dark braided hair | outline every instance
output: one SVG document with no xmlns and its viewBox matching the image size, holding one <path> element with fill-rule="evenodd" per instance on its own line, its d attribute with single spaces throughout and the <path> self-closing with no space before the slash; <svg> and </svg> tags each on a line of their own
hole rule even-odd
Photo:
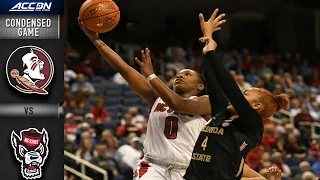
<svg viewBox="0 0 320 180">
<path fill-rule="evenodd" d="M 207 85 L 206 80 L 204 76 L 205 75 L 200 74 L 202 73 L 196 72 L 197 76 L 198 76 L 201 83 L 203 83 L 204 87 L 204 89 L 197 94 L 198 98 L 200 96 L 207 95 Z"/>
</svg>

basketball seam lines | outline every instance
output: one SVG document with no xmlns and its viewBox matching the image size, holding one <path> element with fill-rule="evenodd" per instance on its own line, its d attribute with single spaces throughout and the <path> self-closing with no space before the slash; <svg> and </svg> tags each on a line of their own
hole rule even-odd
<svg viewBox="0 0 320 180">
<path fill-rule="evenodd" d="M 83 17 L 83 14 L 86 12 L 88 12 L 86 11 L 92 7 L 92 6 L 105 2 L 110 2 L 110 0 L 108 1 L 104 1 L 94 4 L 90 6 L 82 13 L 81 17 Z M 84 20 L 88 20 L 93 18 L 88 18 L 90 19 L 81 19 Z M 119 6 L 117 11 L 114 12 L 116 12 L 120 11 L 119 8 Z M 113 11 L 112 13 L 114 13 Z M 99 15 L 98 17 L 100 17 Z"/>
<path fill-rule="evenodd" d="M 92 18 L 86 19 L 82 19 L 84 20 L 88 20 L 92 19 L 97 18 L 108 15 L 119 12 L 121 11 L 119 10 L 116 11 L 111 13 L 98 16 Z"/>
<path fill-rule="evenodd" d="M 117 23 L 114 23 L 107 26 L 99 27 L 98 27 L 86 25 L 86 26 L 97 29 L 101 29 L 110 27 L 115 24 Z"/>
<path fill-rule="evenodd" d="M 104 1 L 96 3 L 88 7 L 82 14 L 82 17 L 84 13 L 93 6 L 99 4 L 99 3 L 110 2 L 110 0 L 106 0 L 108 1 Z M 86 20 L 88 19 L 84 19 L 82 20 Z M 80 7 L 80 9 L 81 9 L 81 8 Z"/>
<path fill-rule="evenodd" d="M 84 19 L 84 20 L 88 20 L 100 17 L 109 15 L 110 14 L 116 13 L 121 11 L 119 10 L 111 13 L 107 14 L 106 14 L 99 16 L 88 19 Z"/>
<path fill-rule="evenodd" d="M 88 25 L 88 22 L 87 24 L 84 20 L 83 23 L 87 26 L 94 28 L 104 28 L 107 26 L 101 27 L 92 26 Z M 96 17 L 93 17 L 95 18 L 102 17 L 100 16 Z M 120 17 L 119 19 L 118 23 L 120 21 Z M 114 13 L 115 13 L 119 12 L 117 11 L 115 12 Z M 113 14 L 113 13 L 109 13 L 112 14 Z M 93 18 L 89 18 L 92 19 L 93 19 Z M 109 15 L 109 14 L 108 13 L 108 15 Z M 104 16 L 104 15 L 103 14 L 103 16 Z M 109 27 L 109 26 L 108 25 L 108 27 Z"/>
</svg>

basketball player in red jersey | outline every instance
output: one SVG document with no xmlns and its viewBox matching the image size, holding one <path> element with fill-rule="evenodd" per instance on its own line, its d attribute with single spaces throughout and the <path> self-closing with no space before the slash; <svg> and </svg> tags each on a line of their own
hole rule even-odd
<svg viewBox="0 0 320 180">
<path fill-rule="evenodd" d="M 201 130 L 207 122 L 206 117 L 211 117 L 211 108 L 208 96 L 196 96 L 204 92 L 206 88 L 205 80 L 201 75 L 194 71 L 189 69 L 184 69 L 177 74 L 174 83 L 174 91 L 171 90 L 154 75 L 150 58 L 150 50 L 141 51 L 142 59 L 144 60 L 149 59 L 151 66 L 145 70 L 150 70 L 149 72 L 142 72 L 146 75 L 148 73 L 147 80 L 138 72 L 123 61 L 120 56 L 99 39 L 98 34 L 90 31 L 84 27 L 80 20 L 79 22 L 80 26 L 85 33 L 97 48 L 108 63 L 123 76 L 123 77 L 137 94 L 149 103 L 149 117 L 147 135 L 144 144 L 144 158 L 138 165 L 135 178 L 143 180 L 161 180 L 165 179 L 178 180 L 182 180 L 191 158 L 192 151 L 198 136 Z M 225 22 L 225 20 L 220 20 L 224 17 L 224 13 L 218 17 L 212 16 L 212 21 L 215 21 L 217 27 L 216 31 L 220 30 L 219 26 Z M 249 168 L 252 176 L 260 176 Z M 151 85 L 149 81 L 153 80 Z"/>
</svg>

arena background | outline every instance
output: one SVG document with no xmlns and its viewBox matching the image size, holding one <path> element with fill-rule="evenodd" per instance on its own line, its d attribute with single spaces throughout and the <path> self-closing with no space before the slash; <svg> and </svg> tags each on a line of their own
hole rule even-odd
<svg viewBox="0 0 320 180">
<path fill-rule="evenodd" d="M 242 90 L 251 86 L 263 87 L 277 94 L 285 92 L 291 96 L 291 107 L 280 114 L 264 121 L 265 129 L 262 144 L 247 156 L 247 164 L 263 175 L 270 165 L 277 165 L 282 171 L 283 179 L 305 179 L 309 176 L 320 176 L 320 116 L 320 81 L 319 77 L 320 25 L 320 3 L 315 1 L 297 0 L 218 0 L 214 1 L 168 0 L 156 1 L 138 0 L 132 1 L 116 0 L 121 12 L 120 24 L 112 31 L 99 36 L 129 64 L 137 69 L 134 59 L 142 48 L 147 47 L 151 49 L 154 68 L 158 76 L 171 88 L 173 75 L 182 68 L 190 68 L 201 72 L 201 45 L 197 40 L 201 36 L 198 19 L 198 13 L 203 12 L 207 18 L 216 7 L 227 14 L 227 22 L 214 37 L 218 43 L 218 53 L 225 66 L 233 74 Z M 103 179 L 104 169 L 108 172 L 109 179 L 120 180 L 132 179 L 132 169 L 142 149 L 142 143 L 147 127 L 147 103 L 137 96 L 120 76 L 104 61 L 77 24 L 78 12 L 83 0 L 65 0 L 65 12 L 62 17 L 61 35 L 65 42 L 65 89 L 64 93 L 65 103 L 60 109 L 61 116 L 65 117 L 65 154 L 66 180 L 80 179 L 74 169 L 94 179 Z M 78 89 L 80 80 L 86 89 Z M 76 160 L 72 154 L 85 160 Z M 101 168 L 92 167 L 88 162 Z"/>
</svg>

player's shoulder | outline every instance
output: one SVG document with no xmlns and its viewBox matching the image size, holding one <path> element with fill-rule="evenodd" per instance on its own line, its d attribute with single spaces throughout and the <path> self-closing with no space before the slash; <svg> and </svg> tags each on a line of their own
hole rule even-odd
<svg viewBox="0 0 320 180">
<path fill-rule="evenodd" d="M 192 96 L 188 98 L 190 99 L 206 99 L 210 97 L 207 95 L 203 95 L 201 96 Z"/>
</svg>

